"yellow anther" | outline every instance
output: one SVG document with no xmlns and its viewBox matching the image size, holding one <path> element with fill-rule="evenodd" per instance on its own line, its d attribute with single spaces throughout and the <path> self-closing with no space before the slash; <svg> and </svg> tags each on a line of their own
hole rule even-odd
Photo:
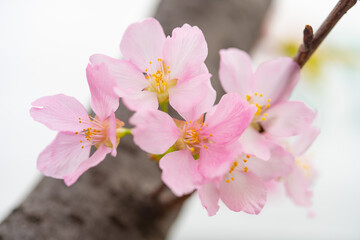
<svg viewBox="0 0 360 240">
<path fill-rule="evenodd" d="M 190 141 L 189 140 L 186 141 L 189 145 Z"/>
<path fill-rule="evenodd" d="M 270 104 L 268 104 L 267 103 L 266 108 L 269 108 L 270 106 Z"/>
<path fill-rule="evenodd" d="M 250 158 L 250 155 L 246 155 L 247 158 Z"/>
<path fill-rule="evenodd" d="M 264 116 L 268 116 L 267 112 L 266 114 L 265 112 Z"/>
<path fill-rule="evenodd" d="M 168 69 L 171 67 L 167 66 Z"/>
<path fill-rule="evenodd" d="M 149 76 L 147 74 L 146 79 L 149 79 Z"/>
<path fill-rule="evenodd" d="M 248 167 L 244 167 L 244 171 L 245 173 L 248 172 Z"/>
<path fill-rule="evenodd" d="M 267 102 L 271 102 L 271 101 L 270 97 L 267 101 Z"/>
<path fill-rule="evenodd" d="M 231 180 L 234 181 L 234 177 L 231 177 Z"/>
<path fill-rule="evenodd" d="M 149 71 L 147 70 L 149 69 L 145 69 L 145 72 Z"/>
<path fill-rule="evenodd" d="M 213 137 L 213 135 L 211 134 L 208 135 L 211 137 Z"/>
<path fill-rule="evenodd" d="M 168 73 L 171 73 L 171 71 L 168 71 Z"/>
<path fill-rule="evenodd" d="M 190 125 L 192 122 L 193 121 L 189 121 Z"/>
<path fill-rule="evenodd" d="M 261 118 L 263 122 L 264 121 L 267 119 L 264 117 Z"/>
<path fill-rule="evenodd" d="M 230 180 L 226 180 L 227 183 L 230 183 Z"/>
<path fill-rule="evenodd" d="M 246 96 L 246 100 L 249 101 L 251 99 L 250 95 L 247 94 Z"/>
<path fill-rule="evenodd" d="M 238 162 L 236 160 L 233 165 L 236 167 L 238 164 Z"/>
<path fill-rule="evenodd" d="M 159 58 L 158 57 L 158 61 L 162 62 L 161 61 L 163 60 Z"/>
<path fill-rule="evenodd" d="M 81 146 L 82 150 L 84 147 L 85 146 Z"/>
<path fill-rule="evenodd" d="M 185 123 L 186 124 L 188 124 L 187 120 Z"/>
<path fill-rule="evenodd" d="M 195 148 L 191 147 L 190 150 L 192 152 L 196 151 L 195 150 Z"/>
<path fill-rule="evenodd" d="M 75 132 L 75 134 L 78 134 L 78 132 Z"/>
<path fill-rule="evenodd" d="M 259 94 L 256 92 L 253 94 L 256 96 Z"/>
<path fill-rule="evenodd" d="M 81 120 L 80 116 L 79 119 L 80 120 Z"/>
<path fill-rule="evenodd" d="M 151 60 L 149 63 L 150 64 L 152 64 Z"/>
<path fill-rule="evenodd" d="M 245 159 L 243 159 L 243 162 L 246 163 L 248 161 Z"/>
<path fill-rule="evenodd" d="M 207 149 L 209 148 L 205 145 L 202 146 L 206 149 Z"/>
<path fill-rule="evenodd" d="M 81 121 L 78 122 L 81 123 Z"/>
<path fill-rule="evenodd" d="M 262 93 L 258 96 L 263 97 L 263 94 Z"/>
</svg>

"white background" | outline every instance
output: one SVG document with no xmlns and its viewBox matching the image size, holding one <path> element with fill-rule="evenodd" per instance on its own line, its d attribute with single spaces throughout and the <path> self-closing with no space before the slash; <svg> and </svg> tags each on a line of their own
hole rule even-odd
<svg viewBox="0 0 360 240">
<path fill-rule="evenodd" d="M 158 0 L 106 1 L 39 1 L 24 1 L 0 1 L 0 108 L 1 112 L 0 133 L 0 219 L 5 217 L 21 201 L 37 182 L 40 176 L 36 169 L 36 159 L 38 154 L 56 134 L 31 119 L 28 112 L 32 101 L 42 96 L 62 93 L 76 97 L 85 105 L 89 103 L 89 95 L 85 77 L 85 69 L 90 55 L 94 53 L 102 53 L 115 57 L 120 57 L 118 46 L 125 28 L 131 23 L 152 15 Z M 305 101 L 318 111 L 317 125 L 323 130 L 311 150 L 319 175 L 314 188 L 315 193 L 313 210 L 316 214 L 315 218 L 308 218 L 306 210 L 296 206 L 284 196 L 270 196 L 268 202 L 259 216 L 231 212 L 223 205 L 215 217 L 209 218 L 195 195 L 186 204 L 171 232 L 169 239 L 344 239 L 360 239 L 360 177 L 358 173 L 360 169 L 360 126 L 360 69 L 359 59 L 360 25 L 360 7 L 359 3 L 338 24 L 321 47 L 342 49 L 350 54 L 352 67 L 338 61 L 328 60 L 323 67 L 323 74 L 315 84 L 303 78 L 292 98 Z M 274 6 L 267 22 L 266 35 L 255 54 L 256 62 L 264 61 L 279 54 L 272 48 L 277 42 L 288 39 L 300 40 L 304 24 L 310 24 L 316 29 L 335 4 L 337 0 L 304 0 L 290 1 L 280 0 Z"/>
</svg>

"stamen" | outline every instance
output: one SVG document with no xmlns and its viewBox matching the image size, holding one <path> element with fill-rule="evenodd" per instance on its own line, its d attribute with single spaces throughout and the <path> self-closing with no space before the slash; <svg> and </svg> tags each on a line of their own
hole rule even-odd
<svg viewBox="0 0 360 240">
<path fill-rule="evenodd" d="M 230 180 L 226 180 L 227 183 L 230 183 Z"/>
<path fill-rule="evenodd" d="M 248 167 L 244 167 L 244 171 L 245 173 L 248 172 Z"/>
</svg>

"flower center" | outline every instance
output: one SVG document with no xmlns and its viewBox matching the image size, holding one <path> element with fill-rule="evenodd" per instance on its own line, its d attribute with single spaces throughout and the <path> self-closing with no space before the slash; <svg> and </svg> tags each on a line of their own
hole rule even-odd
<svg viewBox="0 0 360 240">
<path fill-rule="evenodd" d="M 247 100 L 249 104 L 255 105 L 257 107 L 257 111 L 256 111 L 252 120 L 252 122 L 250 125 L 256 130 L 260 132 L 264 131 L 264 130 L 261 125 L 260 121 L 265 121 L 268 114 L 266 111 L 271 105 L 270 104 L 271 100 L 269 97 L 266 102 L 267 102 L 265 106 L 265 104 L 262 105 L 258 103 L 263 101 L 259 101 L 259 100 L 264 97 L 262 93 L 254 92 L 252 95 L 248 94 L 246 96 L 246 100 Z"/>
<path fill-rule="evenodd" d="M 296 166 L 300 168 L 303 172 L 306 177 L 307 178 L 309 179 L 312 175 L 312 168 L 311 166 L 306 159 L 302 158 L 297 158 L 295 161 Z"/>
<path fill-rule="evenodd" d="M 235 180 L 234 170 L 236 169 L 239 170 L 235 172 L 241 171 L 245 173 L 249 172 L 248 171 L 248 167 L 246 165 L 247 161 L 252 157 L 249 155 L 243 155 L 243 154 L 236 158 L 236 159 L 231 166 L 229 171 L 227 175 L 226 173 L 226 183 L 230 183 L 230 182 Z"/>
<path fill-rule="evenodd" d="M 161 103 L 167 100 L 168 100 L 168 89 L 176 85 L 177 79 L 172 79 L 170 74 L 171 72 L 169 68 L 170 67 L 166 65 L 162 59 L 158 58 L 158 59 L 157 63 L 149 62 L 150 66 L 150 68 L 145 70 L 144 74 L 149 83 L 149 85 L 145 90 L 151 91 L 157 93 L 157 97 L 160 104 Z"/>
<path fill-rule="evenodd" d="M 186 148 L 190 150 L 194 156 L 198 155 L 200 153 L 200 149 L 203 148 L 208 149 L 209 144 L 216 143 L 211 139 L 213 136 L 212 134 L 208 132 L 208 124 L 204 125 L 205 124 L 201 121 L 203 120 L 199 120 L 195 122 L 190 121 L 188 122 L 183 122 L 183 124 L 180 128 L 181 133 L 182 131 L 182 135 L 177 143 L 181 150 Z"/>
<path fill-rule="evenodd" d="M 83 124 L 87 126 L 88 127 L 81 130 L 83 131 L 76 131 L 75 134 L 77 134 L 81 135 L 85 138 L 79 142 L 82 143 L 81 149 L 82 148 L 83 149 L 88 146 L 95 145 L 95 147 L 99 147 L 102 143 L 106 145 L 108 147 L 112 148 L 112 144 L 107 133 L 107 131 L 109 127 L 109 119 L 107 119 L 103 122 L 98 120 L 96 117 L 91 117 L 89 114 L 89 119 L 81 119 L 79 116 L 79 123 Z M 117 119 L 116 120 L 116 128 L 122 127 L 124 124 L 123 122 Z M 117 138 L 117 143 L 118 145 L 120 139 Z"/>
</svg>

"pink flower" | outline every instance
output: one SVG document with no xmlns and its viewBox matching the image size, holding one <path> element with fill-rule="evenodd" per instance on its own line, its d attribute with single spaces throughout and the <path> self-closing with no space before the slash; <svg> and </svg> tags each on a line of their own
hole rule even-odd
<svg viewBox="0 0 360 240">
<path fill-rule="evenodd" d="M 209 216 L 215 215 L 219 208 L 218 202 L 220 198 L 230 210 L 237 212 L 242 211 L 251 214 L 258 214 L 262 209 L 266 201 L 267 191 L 266 183 L 272 180 L 289 174 L 289 173 L 293 168 L 293 156 L 277 145 L 271 145 L 271 158 L 267 161 L 265 161 L 249 154 L 239 154 L 235 159 L 228 172 L 227 172 L 221 177 L 207 183 L 200 187 L 198 191 L 201 202 L 208 212 Z"/>
<path fill-rule="evenodd" d="M 304 154 L 316 138 L 320 132 L 316 127 L 311 127 L 303 135 L 297 136 L 295 141 L 291 145 L 289 151 L 294 155 L 295 159 L 295 166 L 292 172 L 285 177 L 284 178 L 284 183 L 285 189 L 287 194 L 294 203 L 302 206 L 309 207 L 312 203 L 311 201 L 313 193 L 312 194 L 311 187 L 312 183 L 316 175 L 315 170 L 310 162 L 310 158 Z"/>
<path fill-rule="evenodd" d="M 243 100 L 236 94 L 228 94 L 223 96 L 218 105 L 212 108 L 206 115 L 205 120 L 202 114 L 209 108 L 205 106 L 213 103 L 213 100 L 207 102 L 205 101 L 189 112 L 184 117 L 187 121 L 182 121 L 172 118 L 166 113 L 156 110 L 139 111 L 129 121 L 136 126 L 132 131 L 134 138 L 134 142 L 142 149 L 150 153 L 157 154 L 161 154 L 174 145 L 179 150 L 166 154 L 160 161 L 160 167 L 163 171 L 162 176 L 162 180 L 170 187 L 174 194 L 180 196 L 191 192 L 203 182 L 204 178 L 216 178 L 223 175 L 228 169 L 234 158 L 236 149 L 232 146 L 238 139 L 250 122 L 253 115 L 256 110 Z"/>
<path fill-rule="evenodd" d="M 116 154 L 116 147 L 120 141 L 115 132 L 125 124 L 116 118 L 114 112 L 118 108 L 119 100 L 113 91 L 114 84 L 109 75 L 106 65 L 89 65 L 86 70 L 89 87 L 92 95 L 91 100 L 91 106 L 96 115 L 95 117 L 90 117 L 82 104 L 74 98 L 61 94 L 43 97 L 33 102 L 30 111 L 31 116 L 37 121 L 44 124 L 51 129 L 59 132 L 53 142 L 39 155 L 37 165 L 38 169 L 46 176 L 63 179 L 68 186 L 72 185 L 85 171 L 101 162 L 110 151 L 114 157 Z M 91 157 L 89 157 L 91 146 L 95 146 L 97 149 Z"/>
<path fill-rule="evenodd" d="M 157 109 L 160 103 L 169 101 L 172 107 L 179 112 L 187 112 L 195 105 L 200 103 L 204 96 L 213 91 L 210 81 L 210 75 L 204 63 L 208 53 L 207 44 L 201 31 L 197 26 L 192 27 L 186 24 L 179 28 L 174 29 L 171 37 L 166 37 L 162 28 L 158 21 L 153 18 L 148 18 L 141 22 L 135 23 L 129 26 L 125 32 L 121 42 L 120 48 L 125 60 L 114 59 L 107 56 L 98 54 L 91 57 L 90 61 L 93 63 L 104 63 L 109 67 L 111 74 L 117 82 L 116 91 L 128 108 L 134 111 L 142 109 Z"/>
<path fill-rule="evenodd" d="M 244 52 L 237 49 L 232 48 L 220 51 L 220 78 L 222 85 L 226 92 L 233 92 L 237 93 L 251 104 L 255 105 L 257 109 L 250 126 L 240 140 L 245 152 L 255 155 L 265 160 L 270 158 L 271 137 L 288 137 L 300 134 L 307 130 L 315 118 L 315 112 L 308 107 L 303 102 L 293 101 L 287 101 L 290 95 L 299 78 L 299 66 L 290 58 L 284 57 L 263 63 L 258 68 L 255 73 L 252 70 L 251 61 L 248 55 Z"/>
</svg>

